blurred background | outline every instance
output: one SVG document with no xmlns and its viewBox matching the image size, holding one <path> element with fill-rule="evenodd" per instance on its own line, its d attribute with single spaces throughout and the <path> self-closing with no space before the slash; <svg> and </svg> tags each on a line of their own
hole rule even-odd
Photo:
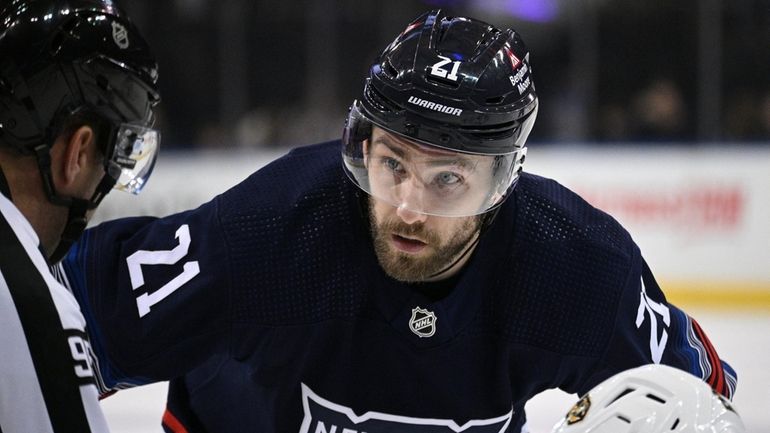
<svg viewBox="0 0 770 433">
<path fill-rule="evenodd" d="M 555 178 L 619 220 L 632 234 L 670 300 L 698 319 L 722 357 L 735 366 L 739 379 L 735 402 L 750 432 L 770 432 L 770 371 L 765 363 L 770 351 L 770 0 L 313 0 L 295 1 L 239 0 L 123 0 L 123 4 L 151 44 L 160 63 L 162 152 L 149 186 L 140 196 L 111 193 L 97 212 L 94 222 L 126 215 L 164 215 L 198 206 L 294 146 L 339 138 L 348 106 L 360 94 L 369 63 L 409 22 L 429 9 L 440 7 L 455 15 L 467 15 L 520 32 L 529 48 L 541 108 L 530 140 L 526 171 Z M 159 432 L 166 384 L 120 392 L 103 403 L 115 433 Z M 533 433 L 547 433 L 577 398 L 553 390 L 537 397 L 528 408 Z"/>
<path fill-rule="evenodd" d="M 331 0 L 280 1 L 267 0 L 134 0 L 122 2 L 152 46 L 160 63 L 165 148 L 220 148 L 298 145 L 339 137 L 347 106 L 359 96 L 370 61 L 412 20 L 429 9 L 440 7 L 455 15 L 467 15 L 520 32 L 528 46 L 541 105 L 532 141 L 549 143 L 638 141 L 676 141 L 693 145 L 724 140 L 767 144 L 770 132 L 770 0 L 394 0 L 385 1 Z"/>
</svg>

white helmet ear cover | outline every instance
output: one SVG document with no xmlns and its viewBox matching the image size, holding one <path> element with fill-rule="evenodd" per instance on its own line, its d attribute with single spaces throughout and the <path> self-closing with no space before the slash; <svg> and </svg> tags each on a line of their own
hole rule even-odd
<svg viewBox="0 0 770 433">
<path fill-rule="evenodd" d="M 731 403 L 716 393 L 703 381 L 687 372 L 669 366 L 652 364 L 622 372 L 602 382 L 582 397 L 553 429 L 553 433 L 745 433 L 745 427 Z"/>
</svg>

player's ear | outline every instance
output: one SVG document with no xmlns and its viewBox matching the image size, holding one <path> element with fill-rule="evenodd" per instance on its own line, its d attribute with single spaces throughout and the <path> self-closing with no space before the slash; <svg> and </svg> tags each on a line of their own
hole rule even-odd
<svg viewBox="0 0 770 433">
<path fill-rule="evenodd" d="M 363 148 L 363 156 L 364 166 L 368 168 L 368 156 L 369 150 L 370 138 L 368 138 L 364 140 L 362 144 Z"/>
<path fill-rule="evenodd" d="M 95 147 L 95 134 L 93 130 L 90 126 L 84 125 L 78 128 L 68 137 L 63 135 L 59 137 L 54 145 L 54 149 L 59 148 L 53 152 L 52 158 L 60 157 L 57 171 L 54 175 L 55 180 L 58 173 L 58 180 L 62 189 L 66 189 L 77 182 L 80 174 L 85 172 L 86 168 L 93 164 L 97 154 Z M 54 168 L 57 164 L 53 160 Z"/>
</svg>

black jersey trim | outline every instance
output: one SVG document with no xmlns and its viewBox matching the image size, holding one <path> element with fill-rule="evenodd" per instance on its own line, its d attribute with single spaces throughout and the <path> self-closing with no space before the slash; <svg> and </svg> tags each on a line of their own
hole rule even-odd
<svg viewBox="0 0 770 433">
<path fill-rule="evenodd" d="M 36 267 L 5 217 L 0 214 L 0 267 L 11 271 L 3 274 L 18 314 L 26 339 L 51 424 L 55 432 L 87 433 L 91 431 L 80 390 L 80 384 L 75 374 L 73 359 L 68 343 L 68 336 L 62 328 L 61 321 L 48 285 Z"/>
</svg>

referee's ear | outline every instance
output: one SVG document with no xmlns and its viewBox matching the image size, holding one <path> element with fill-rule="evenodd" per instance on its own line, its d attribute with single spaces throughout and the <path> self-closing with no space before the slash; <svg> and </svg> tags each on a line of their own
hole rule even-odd
<svg viewBox="0 0 770 433">
<path fill-rule="evenodd" d="M 87 125 L 79 126 L 70 136 L 63 135 L 59 136 L 51 150 L 52 166 L 52 173 L 57 190 L 64 195 L 75 196 L 92 182 L 94 168 L 100 166 L 99 162 L 100 156 L 95 142 L 96 136 L 93 129 Z"/>
</svg>

